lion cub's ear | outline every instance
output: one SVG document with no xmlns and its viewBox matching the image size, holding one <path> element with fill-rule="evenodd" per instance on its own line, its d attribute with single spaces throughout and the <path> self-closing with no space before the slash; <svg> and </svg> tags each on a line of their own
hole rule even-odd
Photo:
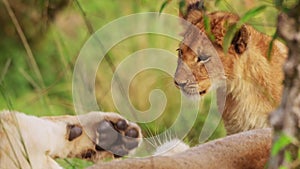
<svg viewBox="0 0 300 169">
<path fill-rule="evenodd" d="M 232 45 L 233 50 L 238 54 L 242 54 L 247 48 L 249 37 L 250 35 L 248 30 L 246 26 L 247 25 L 243 25 L 236 33 L 231 43 Z"/>
<path fill-rule="evenodd" d="M 197 23 L 202 17 L 202 13 L 204 10 L 204 1 L 202 0 L 185 0 L 185 6 L 180 9 L 179 12 L 179 16 L 189 22 L 193 24 Z"/>
</svg>

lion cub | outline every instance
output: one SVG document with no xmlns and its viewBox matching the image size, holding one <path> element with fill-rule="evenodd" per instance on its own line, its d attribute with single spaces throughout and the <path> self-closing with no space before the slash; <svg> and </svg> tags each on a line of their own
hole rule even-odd
<svg viewBox="0 0 300 169">
<path fill-rule="evenodd" d="M 268 126 L 268 116 L 278 105 L 281 99 L 283 75 L 282 68 L 284 61 L 287 56 L 287 48 L 280 42 L 275 40 L 272 50 L 270 58 L 268 58 L 268 48 L 272 38 L 257 31 L 249 25 L 243 24 L 234 37 L 227 53 L 224 53 L 223 44 L 224 37 L 229 26 L 238 22 L 239 18 L 237 15 L 226 12 L 216 12 L 205 15 L 209 18 L 210 24 L 211 32 L 215 40 L 209 40 L 206 36 L 204 25 L 204 12 L 199 7 L 199 1 L 189 5 L 186 14 L 182 16 L 185 20 L 191 23 L 203 33 L 199 40 L 199 35 L 189 27 L 185 30 L 184 36 L 184 40 L 180 45 L 178 51 L 178 64 L 174 79 L 175 83 L 185 94 L 190 96 L 206 94 L 211 88 L 217 86 L 220 81 L 215 79 L 213 82 L 208 72 L 216 70 L 223 66 L 224 70 L 224 76 L 219 79 L 225 79 L 226 85 L 225 97 L 226 101 L 222 115 L 227 134 L 231 134 L 258 128 L 264 128 Z M 222 64 L 216 64 L 216 58 L 220 60 Z M 200 40 L 202 35 L 203 40 Z"/>
</svg>

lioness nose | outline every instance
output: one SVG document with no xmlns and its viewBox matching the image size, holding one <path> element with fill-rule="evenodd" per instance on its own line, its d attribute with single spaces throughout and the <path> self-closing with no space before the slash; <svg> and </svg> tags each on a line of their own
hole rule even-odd
<svg viewBox="0 0 300 169">
<path fill-rule="evenodd" d="M 182 82 L 175 80 L 174 81 L 174 82 L 177 87 L 181 87 L 181 88 L 185 86 L 187 83 L 188 82 Z"/>
</svg>

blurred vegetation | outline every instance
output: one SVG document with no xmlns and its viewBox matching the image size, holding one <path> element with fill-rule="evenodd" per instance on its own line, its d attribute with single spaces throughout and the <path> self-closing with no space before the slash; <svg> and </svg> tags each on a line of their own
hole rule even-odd
<svg viewBox="0 0 300 169">
<path fill-rule="evenodd" d="M 157 12 L 161 9 L 164 13 L 178 15 L 178 4 L 176 0 L 171 1 L 162 9 L 163 0 L 132 0 L 128 1 L 106 0 L 73 1 L 65 0 L 3 0 L 0 4 L 0 87 L 0 109 L 12 109 L 39 116 L 50 115 L 75 114 L 72 99 L 72 76 L 74 64 L 82 46 L 91 34 L 89 27 L 96 30 L 115 19 L 127 15 L 140 12 Z M 159 133 L 171 125 L 179 111 L 180 99 L 180 92 L 173 84 L 172 77 L 158 70 L 148 70 L 138 74 L 132 82 L 130 88 L 130 100 L 138 110 L 147 110 L 150 105 L 148 100 L 149 94 L 154 88 L 162 89 L 166 94 L 168 101 L 167 106 L 162 116 L 150 123 L 141 125 L 144 131 L 144 135 Z M 270 35 L 274 35 L 277 12 L 271 0 L 208 0 L 205 5 L 208 11 L 224 10 L 236 13 L 241 16 L 251 9 L 263 4 L 267 6 L 263 13 L 250 19 L 247 23 L 252 25 L 257 29 Z M 173 39 L 157 35 L 147 34 L 128 38 L 115 46 L 110 52 L 110 58 L 116 66 L 126 57 L 136 51 L 147 48 L 158 48 L 168 50 L 175 54 L 179 42 Z M 108 63 L 104 61 L 99 67 L 96 79 L 96 96 L 102 111 L 116 111 L 111 95 L 110 86 L 113 73 Z M 210 106 L 210 98 L 206 97 L 201 104 L 201 109 L 194 126 L 186 138 L 186 142 L 192 145 L 197 144 L 200 132 Z M 80 168 L 91 163 L 59 160 L 67 168 Z M 219 138 L 226 134 L 221 123 L 211 139 Z M 3 3 L 8 1 L 13 13 L 9 13 L 8 6 Z M 20 38 L 23 32 L 25 41 Z M 26 42 L 30 48 L 26 48 Z"/>
</svg>

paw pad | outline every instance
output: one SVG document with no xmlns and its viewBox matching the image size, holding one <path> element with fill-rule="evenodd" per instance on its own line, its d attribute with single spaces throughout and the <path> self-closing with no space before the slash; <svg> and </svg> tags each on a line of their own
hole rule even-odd
<svg viewBox="0 0 300 169">
<path fill-rule="evenodd" d="M 125 120 L 124 119 L 120 119 L 116 122 L 115 122 L 104 120 L 99 123 L 97 129 L 97 139 L 96 144 L 97 142 L 96 149 L 98 151 L 109 151 L 113 153 L 115 157 L 121 157 L 128 154 L 130 150 L 134 149 L 138 146 L 139 142 L 138 138 L 141 136 L 137 127 L 132 125 Z"/>
</svg>

